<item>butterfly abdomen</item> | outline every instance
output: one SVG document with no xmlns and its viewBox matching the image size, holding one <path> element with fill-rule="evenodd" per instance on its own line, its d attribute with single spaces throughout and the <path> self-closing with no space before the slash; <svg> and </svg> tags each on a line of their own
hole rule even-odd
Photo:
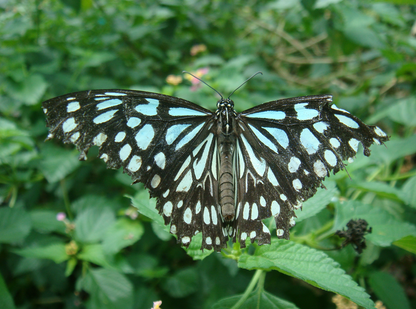
<svg viewBox="0 0 416 309">
<path fill-rule="evenodd" d="M 229 113 L 234 111 L 227 108 L 224 108 L 218 119 L 218 133 L 219 155 L 219 200 L 222 215 L 225 221 L 234 221 L 236 208 L 235 207 L 235 184 L 233 163 L 233 159 L 235 154 L 236 136 L 233 131 L 234 125 L 233 117 L 230 117 Z"/>
<path fill-rule="evenodd" d="M 234 181 L 232 161 L 235 145 L 235 140 L 232 142 L 230 136 L 222 136 L 219 142 L 220 146 L 219 171 L 219 198 L 222 214 L 225 221 L 230 221 L 234 219 L 235 215 L 235 203 L 234 199 L 235 195 Z"/>
</svg>

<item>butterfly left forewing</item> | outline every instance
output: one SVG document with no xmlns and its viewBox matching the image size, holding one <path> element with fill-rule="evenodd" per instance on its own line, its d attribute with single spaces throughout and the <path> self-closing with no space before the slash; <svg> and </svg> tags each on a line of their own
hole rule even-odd
<svg viewBox="0 0 416 309">
<path fill-rule="evenodd" d="M 216 168 L 213 164 L 213 156 L 216 152 L 215 123 L 212 113 L 192 103 L 181 99 L 148 92 L 116 90 L 96 90 L 73 93 L 43 102 L 43 106 L 47 119 L 47 124 L 50 128 L 49 138 L 55 137 L 67 143 L 74 143 L 81 152 L 80 159 L 85 159 L 89 148 L 95 145 L 99 147 L 99 155 L 111 169 L 123 167 L 124 172 L 128 173 L 135 182 L 142 182 L 149 189 L 151 196 L 158 197 L 157 207 L 167 224 L 172 223 L 171 230 L 184 245 L 189 245 L 190 240 L 198 231 L 204 234 L 203 248 L 220 250 L 225 244 L 221 221 L 217 212 L 217 182 Z"/>
</svg>

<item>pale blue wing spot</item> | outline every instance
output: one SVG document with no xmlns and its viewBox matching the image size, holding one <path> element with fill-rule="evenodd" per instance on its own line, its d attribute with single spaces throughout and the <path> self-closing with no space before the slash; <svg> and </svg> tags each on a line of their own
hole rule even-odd
<svg viewBox="0 0 416 309">
<path fill-rule="evenodd" d="M 122 102 L 122 100 L 118 99 L 111 99 L 104 102 L 97 104 L 97 109 L 98 111 L 104 109 L 115 106 L 120 105 Z"/>
<path fill-rule="evenodd" d="M 135 128 L 136 127 L 141 123 L 141 119 L 136 117 L 131 117 L 127 122 L 127 126 L 131 128 Z"/>
<path fill-rule="evenodd" d="M 278 153 L 278 149 L 277 149 L 276 145 L 273 144 L 269 139 L 253 126 L 249 124 L 250 129 L 254 132 L 255 136 L 264 144 L 269 148 L 274 151 Z"/>
<path fill-rule="evenodd" d="M 354 129 L 358 129 L 359 128 L 359 124 L 353 120 L 343 115 L 335 114 L 335 115 L 338 119 L 340 122 L 349 127 Z"/>
<path fill-rule="evenodd" d="M 282 147 L 286 149 L 288 147 L 289 143 L 289 139 L 285 131 L 281 129 L 270 127 L 264 127 L 264 129 L 270 133 Z"/>
<path fill-rule="evenodd" d="M 263 176 L 265 172 L 266 168 L 266 163 L 264 159 L 258 159 L 253 150 L 251 146 L 244 136 L 241 136 L 241 139 L 246 149 L 249 156 L 250 161 L 253 167 L 260 176 Z"/>
<path fill-rule="evenodd" d="M 201 124 L 196 127 L 183 138 L 179 141 L 175 148 L 175 150 L 177 150 L 184 146 L 186 144 L 195 137 L 198 132 L 199 132 L 203 125 L 204 124 Z"/>
<path fill-rule="evenodd" d="M 76 101 L 69 103 L 67 106 L 67 112 L 70 113 L 76 111 L 80 109 L 80 105 L 78 101 Z"/>
<path fill-rule="evenodd" d="M 136 141 L 138 147 L 144 150 L 147 149 L 152 140 L 153 140 L 155 132 L 152 126 L 153 125 L 147 124 L 141 129 L 137 132 L 135 137 Z"/>
<path fill-rule="evenodd" d="M 170 116 L 206 116 L 206 113 L 201 112 L 196 110 L 191 109 L 182 107 L 179 107 L 175 108 L 170 108 L 168 112 Z"/>
<path fill-rule="evenodd" d="M 112 96 L 123 96 L 127 95 L 126 93 L 110 92 L 105 92 L 105 95 Z"/>
<path fill-rule="evenodd" d="M 286 116 L 286 114 L 282 111 L 262 111 L 255 113 L 246 115 L 247 117 L 254 118 L 264 118 L 274 120 L 281 120 L 285 118 Z"/>
<path fill-rule="evenodd" d="M 150 103 L 146 104 L 140 104 L 135 107 L 135 110 L 138 112 L 147 116 L 153 116 L 157 115 L 157 108 L 159 105 L 159 100 L 155 99 L 147 98 L 145 99 Z"/>
<path fill-rule="evenodd" d="M 316 153 L 319 148 L 320 142 L 310 130 L 306 128 L 307 129 L 303 129 L 300 135 L 300 141 L 303 147 L 305 148 L 309 155 Z"/>
<path fill-rule="evenodd" d="M 116 110 L 110 110 L 112 111 L 108 111 L 102 114 L 101 114 L 93 119 L 93 122 L 96 124 L 100 124 L 106 122 L 110 120 L 114 117 L 114 114 L 118 111 Z"/>
<path fill-rule="evenodd" d="M 313 126 L 317 132 L 321 133 L 322 135 L 325 131 L 329 126 L 327 123 L 323 122 L 318 122 L 313 125 Z"/>
<path fill-rule="evenodd" d="M 167 144 L 170 145 L 173 143 L 184 130 L 192 124 L 177 124 L 179 125 L 174 125 L 168 128 L 165 138 Z"/>
<path fill-rule="evenodd" d="M 302 121 L 307 120 L 313 119 L 313 118 L 318 116 L 319 114 L 319 112 L 318 111 L 314 109 L 310 109 L 306 108 L 306 105 L 310 104 L 308 103 L 299 103 L 295 105 L 294 108 L 297 113 L 297 119 Z"/>
</svg>

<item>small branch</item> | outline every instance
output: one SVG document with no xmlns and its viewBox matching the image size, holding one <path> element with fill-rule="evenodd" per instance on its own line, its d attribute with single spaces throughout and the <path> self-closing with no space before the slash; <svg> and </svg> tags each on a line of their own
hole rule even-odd
<svg viewBox="0 0 416 309">
<path fill-rule="evenodd" d="M 244 293 L 240 299 L 231 309 L 236 309 L 240 308 L 243 303 L 247 300 L 250 294 L 254 289 L 260 278 L 263 273 L 263 270 L 259 269 L 255 271 L 255 273 L 247 288 Z"/>
</svg>

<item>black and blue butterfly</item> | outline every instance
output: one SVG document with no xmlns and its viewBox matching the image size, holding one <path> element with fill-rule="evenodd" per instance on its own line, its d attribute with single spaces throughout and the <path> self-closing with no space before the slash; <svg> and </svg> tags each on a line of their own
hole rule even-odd
<svg viewBox="0 0 416 309">
<path fill-rule="evenodd" d="M 157 197 L 157 209 L 182 245 L 188 246 L 193 236 L 202 232 L 202 249 L 214 249 L 219 251 L 226 246 L 228 240 L 239 241 L 242 247 L 246 247 L 246 240 L 257 241 L 259 245 L 270 243 L 270 232 L 262 220 L 269 217 L 275 217 L 278 238 L 289 238 L 289 229 L 296 223 L 294 210 L 302 207 L 302 203 L 313 195 L 331 171 L 335 173 L 344 168 L 344 160 L 352 161 L 361 143 L 368 157 L 371 143 L 381 144 L 389 139 L 378 126 L 368 126 L 348 112 L 333 105 L 331 95 L 321 95 L 298 97 L 268 102 L 240 113 L 235 112 L 233 100 L 221 98 L 214 112 L 182 99 L 156 93 L 129 90 L 109 89 L 77 92 L 57 97 L 44 102 L 43 106 L 50 132 L 47 139 L 56 138 L 76 145 L 81 154 L 79 159 L 84 160 L 90 147 L 99 146 L 99 155 L 111 169 L 122 168 L 136 182 L 142 182 L 150 192 L 151 197 Z"/>
</svg>

